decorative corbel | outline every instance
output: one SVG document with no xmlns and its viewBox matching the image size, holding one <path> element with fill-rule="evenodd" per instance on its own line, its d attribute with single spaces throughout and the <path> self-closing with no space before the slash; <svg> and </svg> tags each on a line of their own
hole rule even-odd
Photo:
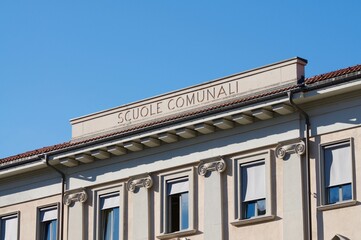
<svg viewBox="0 0 361 240">
<path fill-rule="evenodd" d="M 300 140 L 299 142 L 286 145 L 280 144 L 276 147 L 275 154 L 276 157 L 283 160 L 287 153 L 289 154 L 294 153 L 298 154 L 300 156 L 304 154 L 305 152 L 305 144 L 303 140 Z"/>
<path fill-rule="evenodd" d="M 224 171 L 226 168 L 226 163 L 222 157 L 220 155 L 218 158 L 214 158 L 200 161 L 200 162 L 197 169 L 199 175 L 204 176 L 206 175 L 208 171 L 216 171 L 220 173 Z"/>
<path fill-rule="evenodd" d="M 127 182 L 126 187 L 127 185 L 127 190 L 131 192 L 134 192 L 137 187 L 143 187 L 148 189 L 152 187 L 153 185 L 153 181 L 150 175 L 148 174 L 142 174 L 144 175 L 135 176 L 130 178 Z"/>
<path fill-rule="evenodd" d="M 85 203 L 88 198 L 88 196 L 86 190 L 83 188 L 79 188 L 81 189 L 76 189 L 68 191 L 64 194 L 64 203 L 67 207 L 68 206 L 76 202 Z"/>
</svg>

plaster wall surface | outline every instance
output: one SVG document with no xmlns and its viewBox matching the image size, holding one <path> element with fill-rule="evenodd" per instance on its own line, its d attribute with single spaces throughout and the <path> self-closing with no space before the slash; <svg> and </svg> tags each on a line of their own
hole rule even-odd
<svg viewBox="0 0 361 240">
<path fill-rule="evenodd" d="M 311 199 L 313 239 L 330 239 L 337 234 L 340 234 L 350 239 L 360 239 L 359 231 L 354 231 L 360 227 L 360 221 L 361 209 L 359 204 L 360 200 L 361 188 L 360 181 L 361 183 L 361 147 L 361 127 L 360 127 L 334 132 L 315 137 L 311 139 L 311 191 L 312 195 Z M 354 145 L 354 182 L 356 194 L 355 196 L 356 204 L 351 206 L 347 206 L 342 208 L 337 208 L 337 206 L 328 210 L 322 210 L 318 207 L 322 205 L 321 200 L 321 191 L 323 191 L 320 181 L 320 162 L 323 160 L 320 158 L 321 144 L 331 143 L 337 141 L 350 139 L 352 137 Z"/>
<path fill-rule="evenodd" d="M 61 193 L 61 180 L 60 175 L 48 169 L 49 170 L 42 170 L 31 173 L 23 174 L 12 177 L 6 180 L 0 181 L 0 207 L 5 207 L 5 206 L 33 200 L 51 196 L 56 195 Z"/>
<path fill-rule="evenodd" d="M 19 240 L 31 240 L 36 239 L 37 221 L 36 222 L 39 207 L 50 206 L 48 205 L 55 206 L 61 202 L 61 198 L 60 193 L 59 195 L 50 197 L 42 198 L 35 200 L 24 202 L 19 204 L 15 204 L 7 207 L 0 207 L 0 216 L 7 215 L 11 213 L 19 212 L 19 223 L 20 231 Z"/>
</svg>

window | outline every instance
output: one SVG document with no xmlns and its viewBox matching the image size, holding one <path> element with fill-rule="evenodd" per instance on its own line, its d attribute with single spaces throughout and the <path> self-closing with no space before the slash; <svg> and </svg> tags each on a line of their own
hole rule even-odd
<svg viewBox="0 0 361 240">
<path fill-rule="evenodd" d="M 242 182 L 241 180 L 242 196 L 242 219 L 248 219 L 254 217 L 261 216 L 266 214 L 266 192 L 265 169 L 265 165 L 264 161 L 257 161 L 247 164 L 242 164 L 241 166 Z"/>
<path fill-rule="evenodd" d="M 39 229 L 39 238 L 37 239 L 44 240 L 56 240 L 57 238 L 58 220 L 58 208 L 56 207 L 47 207 L 49 208 L 44 208 L 39 210 L 39 218 L 40 222 Z"/>
<path fill-rule="evenodd" d="M 100 212 L 101 220 L 101 239 L 104 240 L 118 240 L 119 238 L 119 204 L 120 200 L 118 194 L 113 195 L 101 196 L 101 208 L 100 206 L 101 214 Z"/>
<path fill-rule="evenodd" d="M 94 191 L 94 197 L 97 201 L 95 211 L 96 219 L 96 240 L 120 240 L 124 239 L 124 231 L 123 227 L 124 223 L 124 185 L 117 186 L 115 186 L 103 189 L 99 189 Z"/>
<path fill-rule="evenodd" d="M 265 221 L 274 219 L 272 204 L 272 189 L 271 166 L 271 150 L 253 154 L 239 157 L 239 156 L 233 158 L 235 163 L 234 174 L 235 203 L 234 207 L 235 211 L 235 220 L 231 223 L 237 226 L 254 222 Z"/>
<path fill-rule="evenodd" d="M 161 195 L 162 197 L 160 205 L 162 213 L 161 218 L 161 223 L 160 236 L 156 236 L 160 239 L 174 237 L 178 237 L 192 234 L 196 232 L 194 225 L 194 191 L 193 187 L 194 183 L 193 168 L 189 168 L 179 172 L 173 172 L 161 175 L 160 174 L 161 190 Z"/>
<path fill-rule="evenodd" d="M 182 230 L 188 229 L 189 225 L 189 183 L 188 178 L 172 180 L 167 181 L 167 188 L 168 210 L 168 226 L 169 232 L 174 232 Z"/>
<path fill-rule="evenodd" d="M 0 226 L 1 240 L 17 240 L 18 238 L 18 213 L 10 215 L 0 217 Z"/>
<path fill-rule="evenodd" d="M 322 150 L 323 156 L 323 187 L 324 185 L 323 202 L 325 204 L 334 204 L 354 199 L 353 198 L 353 186 L 352 182 L 353 176 L 353 167 L 352 154 L 350 141 L 342 142 L 323 146 Z"/>
</svg>

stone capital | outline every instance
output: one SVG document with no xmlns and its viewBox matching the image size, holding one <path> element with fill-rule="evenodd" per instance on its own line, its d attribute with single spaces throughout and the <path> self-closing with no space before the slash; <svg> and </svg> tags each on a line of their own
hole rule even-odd
<svg viewBox="0 0 361 240">
<path fill-rule="evenodd" d="M 148 189 L 152 187 L 153 183 L 153 181 L 150 175 L 148 174 L 145 174 L 141 175 L 132 177 L 127 181 L 126 186 L 128 191 L 133 192 L 134 192 L 136 188 L 138 188 L 143 187 Z"/>
<path fill-rule="evenodd" d="M 305 152 L 305 144 L 303 140 L 299 140 L 298 142 L 287 144 L 280 144 L 276 147 L 275 152 L 275 154 L 276 158 L 283 159 L 285 158 L 286 154 L 291 154 L 295 153 L 300 156 L 304 154 Z"/>
<path fill-rule="evenodd" d="M 83 188 L 79 188 L 81 189 L 76 189 L 65 192 L 64 195 L 63 199 L 64 203 L 66 206 L 70 206 L 72 204 L 76 202 L 85 203 L 88 198 L 88 196 L 86 190 Z"/>
<path fill-rule="evenodd" d="M 216 171 L 220 173 L 224 171 L 226 168 L 226 164 L 223 158 L 221 157 L 217 157 L 219 158 L 215 158 L 206 160 L 202 160 L 199 164 L 197 170 L 199 175 L 204 176 L 208 173 L 206 172 Z"/>
</svg>

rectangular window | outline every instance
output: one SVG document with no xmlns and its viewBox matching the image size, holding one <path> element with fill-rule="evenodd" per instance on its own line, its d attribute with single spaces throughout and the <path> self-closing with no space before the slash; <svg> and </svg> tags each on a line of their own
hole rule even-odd
<svg viewBox="0 0 361 240">
<path fill-rule="evenodd" d="M 58 211 L 57 207 L 50 207 L 48 208 L 40 209 L 39 215 L 40 217 L 40 224 L 39 235 L 40 235 L 39 239 L 42 240 L 56 240 L 57 238 L 58 220 Z"/>
<path fill-rule="evenodd" d="M 94 215 L 96 219 L 94 228 L 96 237 L 94 240 L 124 240 L 124 216 L 125 208 L 124 204 L 125 200 L 124 195 L 124 184 L 113 184 L 115 185 L 110 185 L 96 189 L 94 189 L 94 193 L 93 197 L 95 200 Z"/>
<path fill-rule="evenodd" d="M 272 184 L 274 180 L 272 177 L 271 161 L 272 157 L 270 150 L 269 150 L 241 156 L 237 156 L 233 158 L 234 162 L 234 183 L 235 199 L 234 210 L 235 220 L 230 224 L 238 226 L 255 222 L 269 221 L 275 218 L 272 207 Z"/>
<path fill-rule="evenodd" d="M 118 240 L 119 238 L 119 203 L 120 201 L 119 194 L 112 194 L 108 195 L 102 196 L 100 198 L 100 212 L 101 232 L 100 230 L 102 240 Z"/>
<path fill-rule="evenodd" d="M 259 161 L 255 162 L 241 165 L 242 183 L 241 181 L 242 195 L 242 207 L 243 211 L 242 218 L 247 219 L 258 216 L 266 215 L 266 192 L 265 169 L 265 165 L 264 161 Z"/>
<path fill-rule="evenodd" d="M 324 186 L 325 190 L 324 195 L 324 204 L 333 204 L 353 199 L 353 193 L 352 181 L 353 177 L 352 156 L 350 141 L 326 146 L 323 147 L 324 171 Z"/>
<path fill-rule="evenodd" d="M 189 183 L 188 178 L 172 180 L 167 181 L 167 187 L 168 209 L 169 218 L 168 226 L 169 232 L 174 232 L 182 230 L 188 229 L 189 225 Z"/>
<path fill-rule="evenodd" d="M 18 238 L 18 214 L 11 214 L 13 215 L 4 216 L 0 217 L 0 226 L 1 240 L 17 240 Z"/>
<path fill-rule="evenodd" d="M 190 167 L 180 171 L 168 172 L 164 174 L 160 174 L 160 197 L 161 195 L 160 208 L 161 212 L 160 233 L 156 238 L 162 239 L 175 238 L 183 236 L 188 236 L 196 232 L 194 221 L 194 167 Z"/>
</svg>

